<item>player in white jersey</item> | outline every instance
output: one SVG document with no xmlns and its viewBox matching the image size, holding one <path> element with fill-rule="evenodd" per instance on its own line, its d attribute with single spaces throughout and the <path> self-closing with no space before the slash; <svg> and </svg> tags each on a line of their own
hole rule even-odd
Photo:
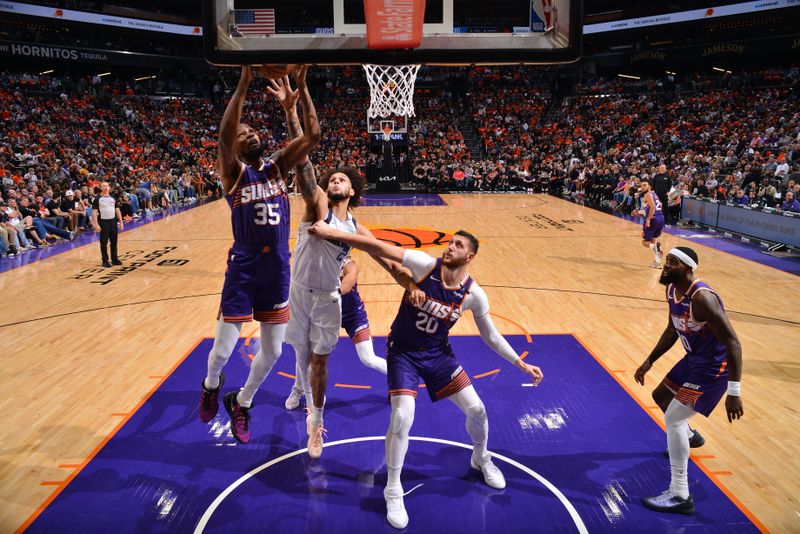
<svg viewBox="0 0 800 534">
<path fill-rule="evenodd" d="M 298 185 L 306 206 L 300 225 L 294 255 L 290 294 L 292 312 L 285 340 L 294 347 L 300 374 L 300 381 L 306 396 L 309 413 L 307 421 L 309 455 L 316 459 L 322 454 L 323 440 L 323 412 L 327 379 L 327 358 L 337 343 L 341 322 L 341 310 L 340 275 L 351 248 L 343 243 L 312 238 L 307 231 L 317 220 L 323 220 L 332 227 L 349 234 L 372 234 L 362 226 L 358 225 L 349 210 L 358 205 L 366 181 L 357 169 L 348 167 L 331 169 L 322 176 L 317 186 L 313 166 L 308 163 L 298 169 Z"/>
</svg>

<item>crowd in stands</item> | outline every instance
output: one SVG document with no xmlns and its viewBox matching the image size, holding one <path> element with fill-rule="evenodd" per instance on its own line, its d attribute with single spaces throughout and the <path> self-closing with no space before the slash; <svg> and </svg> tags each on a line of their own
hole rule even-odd
<svg viewBox="0 0 800 534">
<path fill-rule="evenodd" d="M 464 90 L 422 89 L 416 96 L 417 116 L 410 121 L 408 148 L 394 152 L 400 166 L 409 168 L 410 180 L 426 190 L 551 192 L 589 205 L 629 212 L 638 210 L 640 181 L 649 180 L 674 219 L 682 196 L 688 194 L 734 203 L 800 211 L 800 69 L 767 70 L 743 75 L 677 80 L 646 80 L 626 83 L 615 80 L 591 79 L 578 86 L 578 94 L 559 101 L 531 70 L 515 67 L 455 69 Z M 138 85 L 112 78 L 0 72 L 0 253 L 12 255 L 60 239 L 68 240 L 90 225 L 91 202 L 101 181 L 108 181 L 126 218 L 223 193 L 214 168 L 218 127 L 226 99 L 239 74 L 234 68 L 208 75 L 164 76 L 165 80 L 199 86 L 198 97 L 163 97 L 156 82 Z M 335 165 L 353 165 L 372 176 L 385 154 L 371 146 L 365 125 L 369 97 L 361 69 L 347 68 L 312 70 L 309 81 L 325 135 L 313 158 L 320 171 Z M 289 142 L 281 108 L 266 91 L 267 80 L 255 80 L 243 120 L 258 128 L 267 154 Z M 470 131 L 477 146 L 467 146 Z"/>
</svg>

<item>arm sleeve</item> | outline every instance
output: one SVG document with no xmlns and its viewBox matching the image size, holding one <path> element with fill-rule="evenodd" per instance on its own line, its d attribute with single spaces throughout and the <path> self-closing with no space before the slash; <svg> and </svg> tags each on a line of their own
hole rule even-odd
<svg viewBox="0 0 800 534">
<path fill-rule="evenodd" d="M 499 355 L 511 363 L 515 363 L 519 358 L 516 352 L 505 339 L 497 330 L 489 314 L 489 307 L 488 298 L 482 288 L 473 282 L 470 293 L 465 300 L 464 309 L 468 309 L 473 312 L 474 320 L 483 342 Z"/>
<path fill-rule="evenodd" d="M 436 259 L 428 254 L 426 253 L 414 250 L 405 250 L 403 257 L 402 265 L 410 270 L 413 276 L 415 281 L 419 281 L 427 275 L 433 269 L 436 264 Z"/>
</svg>

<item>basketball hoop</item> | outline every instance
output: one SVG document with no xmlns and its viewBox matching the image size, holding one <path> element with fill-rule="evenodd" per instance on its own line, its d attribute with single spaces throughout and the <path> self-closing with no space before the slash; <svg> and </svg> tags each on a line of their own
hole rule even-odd
<svg viewBox="0 0 800 534">
<path fill-rule="evenodd" d="M 369 85 L 371 98 L 368 114 L 369 118 L 385 117 L 394 115 L 405 116 L 415 116 L 413 98 L 415 82 L 420 65 L 400 65 L 396 66 L 363 64 Z"/>
</svg>

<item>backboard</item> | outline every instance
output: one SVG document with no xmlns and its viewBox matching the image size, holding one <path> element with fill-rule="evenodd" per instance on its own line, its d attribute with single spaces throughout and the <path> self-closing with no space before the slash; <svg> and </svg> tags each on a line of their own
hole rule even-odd
<svg viewBox="0 0 800 534">
<path fill-rule="evenodd" d="M 403 64 L 448 65 L 493 64 L 549 64 L 575 61 L 581 56 L 582 2 L 578 0 L 426 0 L 421 43 L 415 48 L 374 49 L 368 46 L 364 0 L 203 0 L 204 56 L 211 64 L 222 65 L 307 63 L 323 65 L 370 64 L 398 65 Z M 381 6 L 381 13 L 401 11 L 420 0 L 367 0 L 370 9 Z"/>
</svg>

